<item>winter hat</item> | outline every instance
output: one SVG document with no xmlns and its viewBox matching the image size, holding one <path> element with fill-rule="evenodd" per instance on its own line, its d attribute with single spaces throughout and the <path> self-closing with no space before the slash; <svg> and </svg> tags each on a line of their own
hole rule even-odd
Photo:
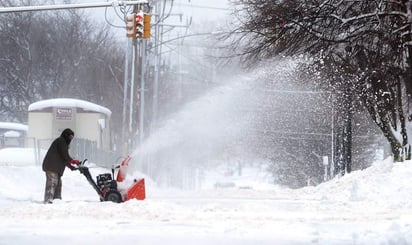
<svg viewBox="0 0 412 245">
<path fill-rule="evenodd" d="M 72 138 L 74 137 L 74 132 L 69 128 L 67 128 L 63 130 L 61 134 L 61 137 L 63 137 L 68 146 L 70 143 Z M 72 136 L 73 136 L 73 137 L 69 137 Z"/>
</svg>

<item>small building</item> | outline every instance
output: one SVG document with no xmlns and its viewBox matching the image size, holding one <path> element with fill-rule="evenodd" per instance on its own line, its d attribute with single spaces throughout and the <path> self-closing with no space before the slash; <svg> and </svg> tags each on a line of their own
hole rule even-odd
<svg viewBox="0 0 412 245">
<path fill-rule="evenodd" d="M 0 122 L 0 148 L 7 147 L 23 147 L 27 133 L 28 129 L 28 126 L 23 124 L 10 122 Z"/>
<path fill-rule="evenodd" d="M 110 123 L 111 111 L 105 107 L 86 101 L 75 99 L 59 98 L 40 101 L 31 104 L 28 109 L 28 139 L 32 138 L 36 142 L 45 141 L 38 146 L 42 148 L 48 147 L 51 141 L 60 135 L 65 128 L 71 128 L 75 133 L 75 139 L 83 139 L 96 142 L 98 149 L 108 150 L 111 148 L 110 131 Z"/>
</svg>

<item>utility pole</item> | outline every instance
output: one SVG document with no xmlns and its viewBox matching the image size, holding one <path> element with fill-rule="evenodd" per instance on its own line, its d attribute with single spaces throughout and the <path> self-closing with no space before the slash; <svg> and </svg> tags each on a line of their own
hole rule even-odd
<svg viewBox="0 0 412 245">
<path fill-rule="evenodd" d="M 145 80 L 146 74 L 146 51 L 147 47 L 146 42 L 150 37 L 151 19 L 149 11 L 150 11 L 150 6 L 146 4 L 139 4 L 134 6 L 132 13 L 128 13 L 126 17 L 126 28 L 127 32 L 126 35 L 131 41 L 128 41 L 128 50 L 132 50 L 131 65 L 129 103 L 129 120 L 128 131 L 129 137 L 123 136 L 123 142 L 127 138 L 130 144 L 138 143 L 139 145 L 143 142 L 145 134 L 145 90 L 146 84 Z M 123 127 L 126 123 L 126 100 L 124 100 L 123 113 Z M 137 92 L 139 95 L 139 106 L 137 110 L 137 100 L 135 99 Z M 124 96 L 127 97 L 127 84 L 125 84 Z M 136 121 L 135 119 L 137 115 L 134 115 L 135 109 L 138 113 L 138 120 Z M 125 74 L 125 83 L 128 78 L 128 74 Z M 135 138 L 135 136 L 138 131 L 138 138 Z M 129 47 L 129 42 L 131 42 L 131 47 Z M 126 63 L 127 67 L 130 63 Z M 128 72 L 127 68 L 124 72 Z"/>
<path fill-rule="evenodd" d="M 160 27 L 158 23 L 160 23 L 160 15 L 161 1 L 156 1 L 155 10 L 156 10 L 155 19 L 155 23 L 157 23 L 155 26 L 154 47 L 154 64 L 153 85 L 153 91 L 152 112 L 152 118 L 151 127 L 152 131 L 156 126 L 157 124 L 158 104 L 158 93 L 159 79 L 159 75 L 160 59 L 161 61 L 159 49 L 161 48 L 159 47 L 160 41 Z"/>
<path fill-rule="evenodd" d="M 136 57 L 136 40 L 132 40 L 132 56 L 131 71 L 130 84 L 130 88 L 129 115 L 129 135 L 131 134 L 132 136 L 133 132 L 133 122 L 134 100 L 135 79 Z"/>
<path fill-rule="evenodd" d="M 153 6 L 154 8 L 154 35 L 150 36 L 151 18 L 152 5 L 144 4 L 136 4 L 133 10 L 133 15 L 131 19 L 135 23 L 129 23 L 133 31 L 128 33 L 127 37 L 132 38 L 132 46 L 134 57 L 131 65 L 132 74 L 130 78 L 130 90 L 139 87 L 138 138 L 134 140 L 140 145 L 148 134 L 147 129 L 154 130 L 156 127 L 158 118 L 159 102 L 159 86 L 161 59 L 162 37 L 162 30 L 163 26 L 178 27 L 183 27 L 187 28 L 190 25 L 168 25 L 163 23 L 165 17 L 162 13 L 164 6 L 162 1 L 156 1 Z M 149 82 L 147 81 L 148 75 L 147 70 L 149 61 L 153 63 L 153 74 L 151 86 L 153 90 L 151 96 L 152 103 L 151 106 L 151 117 L 148 121 L 148 114 L 147 101 L 148 97 L 146 93 Z M 131 111 L 129 111 L 129 134 L 133 135 L 134 130 L 132 122 L 135 117 Z M 133 110 L 134 101 L 133 92 L 129 93 L 130 99 L 129 110 Z M 153 43 L 150 48 L 153 55 L 150 61 L 148 55 L 149 48 L 148 41 L 150 38 Z M 141 18 L 137 18 L 144 13 L 144 23 L 139 25 Z M 137 69 L 134 74 L 133 69 Z M 138 82 L 139 86 L 135 86 Z M 169 13 L 167 17 L 171 15 Z M 145 124 L 150 123 L 150 125 Z"/>
<path fill-rule="evenodd" d="M 122 128 L 121 139 L 123 143 L 122 147 L 123 149 L 123 155 L 127 155 L 127 145 L 125 140 L 126 138 L 126 124 L 127 104 L 127 97 L 129 78 L 129 73 L 128 71 L 130 58 L 130 54 L 129 50 L 131 49 L 131 43 L 129 39 L 126 40 L 125 57 L 125 63 L 123 91 L 123 100 L 122 121 Z"/>
<path fill-rule="evenodd" d="M 146 43 L 143 39 L 139 42 L 140 46 L 140 107 L 139 128 L 139 145 L 143 144 L 145 129 L 145 78 L 145 70 L 146 70 L 145 66 L 146 58 L 145 60 L 146 54 L 145 56 L 146 50 Z"/>
<path fill-rule="evenodd" d="M 160 1 L 156 1 L 154 14 L 155 18 L 154 33 L 154 42 L 152 47 L 153 57 L 153 84 L 152 105 L 151 130 L 155 129 L 157 125 L 159 110 L 159 85 L 161 69 L 162 58 L 163 36 L 163 27 L 169 27 L 173 29 L 177 27 L 182 28 L 189 28 L 190 24 L 183 25 L 169 24 L 164 23 L 167 17 L 176 16 L 182 17 L 182 14 L 177 14 L 169 13 L 166 17 L 162 15 L 162 11 L 165 7 L 161 5 L 166 3 Z M 180 40 L 180 35 L 176 40 Z"/>
</svg>

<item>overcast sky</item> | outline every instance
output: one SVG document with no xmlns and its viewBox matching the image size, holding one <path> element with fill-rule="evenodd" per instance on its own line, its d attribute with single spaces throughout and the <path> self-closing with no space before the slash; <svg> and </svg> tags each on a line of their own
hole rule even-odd
<svg viewBox="0 0 412 245">
<path fill-rule="evenodd" d="M 229 13 L 229 5 L 227 0 L 174 0 L 172 13 L 177 14 L 182 14 L 188 18 L 192 17 L 194 20 L 203 19 L 214 18 L 218 18 L 223 17 Z M 94 9 L 87 9 L 86 11 L 91 13 L 97 17 L 101 16 L 102 20 L 104 20 L 104 8 L 96 8 Z M 86 3 L 105 2 L 104 0 L 77 0 L 78 3 Z M 107 13 L 108 11 L 110 18 L 117 19 L 113 9 L 111 8 L 107 8 Z M 167 0 L 168 6 L 173 2 L 171 0 Z M 106 0 L 110 2 L 112 0 Z M 63 0 L 60 1 L 63 2 Z"/>
<path fill-rule="evenodd" d="M 229 9 L 228 2 L 227 0 L 180 0 L 175 3 L 178 7 L 180 2 L 180 4 L 186 6 L 181 10 L 187 12 L 187 16 L 193 16 L 193 18 L 205 18 L 203 19 L 212 18 L 216 18 L 224 16 L 230 12 L 230 11 L 223 9 Z"/>
<path fill-rule="evenodd" d="M 182 20 L 181 24 L 183 25 L 192 18 L 193 23 L 197 23 L 202 22 L 209 19 L 213 20 L 217 18 L 223 18 L 229 14 L 230 14 L 228 0 L 173 0 L 173 8 L 171 12 L 173 14 L 182 14 Z M 110 7 L 106 9 L 104 8 L 93 8 L 83 10 L 88 14 L 90 14 L 94 17 L 99 21 L 105 21 L 105 20 L 115 28 L 119 30 L 119 33 L 123 32 L 124 24 L 113 8 Z M 106 2 L 105 0 L 77 0 L 77 3 L 85 3 Z M 168 22 L 177 23 L 175 22 L 179 20 L 177 16 L 169 17 Z M 170 6 L 171 0 L 166 0 L 168 4 L 167 6 Z M 117 12 L 121 14 L 118 7 Z M 107 0 L 108 2 L 113 1 L 111 0 Z M 57 4 L 60 1 L 56 1 Z M 166 9 L 167 12 L 170 9 Z"/>
</svg>

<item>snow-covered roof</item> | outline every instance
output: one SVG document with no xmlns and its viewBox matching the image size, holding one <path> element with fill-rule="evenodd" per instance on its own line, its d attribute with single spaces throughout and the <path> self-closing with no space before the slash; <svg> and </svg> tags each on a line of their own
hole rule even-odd
<svg viewBox="0 0 412 245">
<path fill-rule="evenodd" d="M 6 122 L 0 122 L 0 129 L 8 129 L 13 130 L 26 131 L 28 130 L 28 126 L 23 124 L 18 123 Z"/>
<path fill-rule="evenodd" d="M 112 112 L 107 108 L 90 102 L 76 99 L 62 98 L 58 98 L 56 99 L 52 99 L 40 101 L 33 103 L 28 107 L 28 111 L 34 111 L 41 110 L 46 108 L 55 107 L 75 107 L 84 109 L 86 111 L 92 111 L 101 113 L 105 114 L 109 117 L 110 117 Z"/>
<path fill-rule="evenodd" d="M 6 132 L 5 131 L 4 136 L 7 138 L 17 138 L 21 136 L 21 135 L 22 134 L 17 131 L 11 130 Z"/>
</svg>

